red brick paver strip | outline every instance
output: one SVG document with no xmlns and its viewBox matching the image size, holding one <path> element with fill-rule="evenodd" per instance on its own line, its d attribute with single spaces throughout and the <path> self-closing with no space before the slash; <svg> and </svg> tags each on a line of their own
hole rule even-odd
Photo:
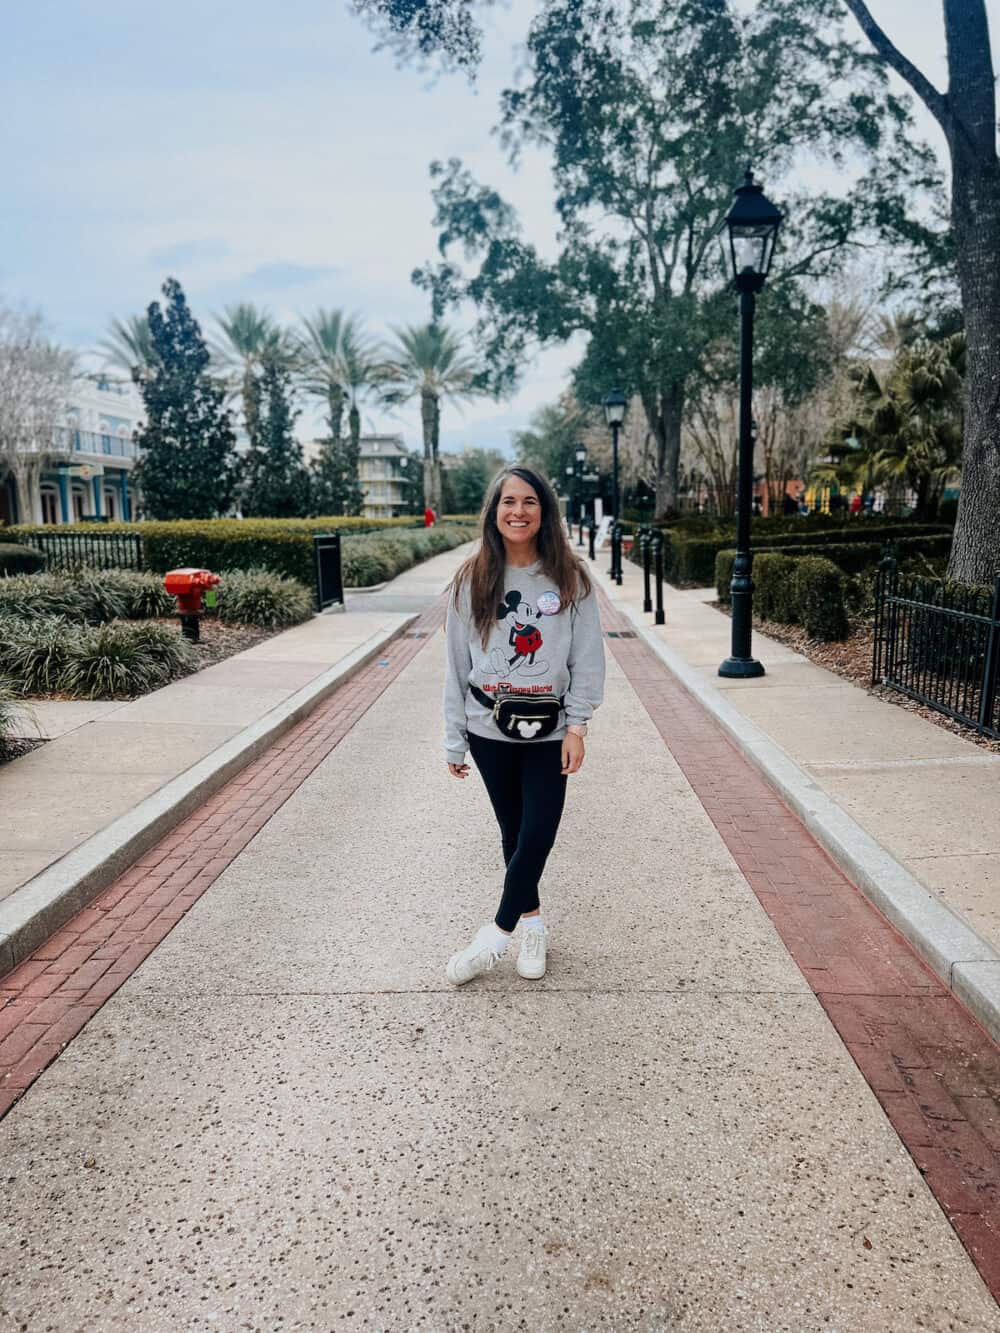
<svg viewBox="0 0 1000 1333">
<path fill-rule="evenodd" d="M 773 789 L 634 631 L 634 626 L 602 597 L 602 619 L 612 651 L 674 757 L 832 1022 L 996 1299 L 1000 1299 L 1000 1049 L 906 941 L 837 866 Z"/>
<path fill-rule="evenodd" d="M 443 597 L 385 649 L 381 657 L 360 671 L 148 851 L 98 897 L 0 981 L 0 1118 L 4 1115 L 45 1068 L 156 947 L 200 897 L 405 668 L 445 618 Z"/>
</svg>

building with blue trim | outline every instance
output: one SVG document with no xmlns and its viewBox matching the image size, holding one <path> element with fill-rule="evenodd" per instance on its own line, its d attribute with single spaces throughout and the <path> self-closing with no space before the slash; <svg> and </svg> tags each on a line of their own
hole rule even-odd
<svg viewBox="0 0 1000 1333">
<path fill-rule="evenodd" d="M 136 463 L 135 431 L 144 414 L 141 396 L 133 384 L 93 375 L 74 382 L 72 398 L 36 486 L 25 507 L 31 512 L 21 514 L 12 478 L 0 475 L 0 522 L 57 525 L 85 521 L 127 521 L 135 517 L 136 493 L 130 475 Z"/>
</svg>

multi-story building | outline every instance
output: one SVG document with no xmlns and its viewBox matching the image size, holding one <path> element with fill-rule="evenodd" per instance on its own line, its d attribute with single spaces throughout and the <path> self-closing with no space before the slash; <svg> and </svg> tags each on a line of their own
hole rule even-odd
<svg viewBox="0 0 1000 1333">
<path fill-rule="evenodd" d="M 30 512 L 20 513 L 12 479 L 0 477 L 0 521 L 59 525 L 87 520 L 127 521 L 133 517 L 135 491 L 129 476 L 137 460 L 133 434 L 144 413 L 141 397 L 133 385 L 96 376 L 78 379 L 74 384 L 71 401 L 48 454 L 35 491 L 22 507 Z"/>
<path fill-rule="evenodd" d="M 410 488 L 419 481 L 414 464 L 409 458 L 403 445 L 403 437 L 398 434 L 362 436 L 360 440 L 359 477 L 365 496 L 363 510 L 365 517 L 395 517 L 406 515 Z"/>
</svg>

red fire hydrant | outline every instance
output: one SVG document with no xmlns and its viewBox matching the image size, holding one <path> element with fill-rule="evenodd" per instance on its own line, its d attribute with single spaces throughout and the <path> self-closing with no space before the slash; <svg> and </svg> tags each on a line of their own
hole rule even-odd
<svg viewBox="0 0 1000 1333">
<path fill-rule="evenodd" d="M 164 578 L 164 589 L 176 597 L 182 635 L 193 643 L 200 639 L 200 616 L 203 610 L 202 601 L 203 595 L 221 582 L 221 577 L 205 569 L 181 568 L 167 573 Z"/>
</svg>

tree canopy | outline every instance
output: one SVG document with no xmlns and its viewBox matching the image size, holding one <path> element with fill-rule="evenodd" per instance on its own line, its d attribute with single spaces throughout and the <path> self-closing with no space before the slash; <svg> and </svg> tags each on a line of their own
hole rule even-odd
<svg viewBox="0 0 1000 1333">
<path fill-rule="evenodd" d="M 736 323 L 716 234 L 747 160 L 767 172 L 768 193 L 786 212 L 779 266 L 760 305 L 808 306 L 802 295 L 782 296 L 776 289 L 834 273 L 851 250 L 891 234 L 911 276 L 941 250 L 940 236 L 907 211 L 905 186 L 917 182 L 933 195 L 939 184 L 930 152 L 915 143 L 907 106 L 892 94 L 879 62 L 844 38 L 835 0 L 763 0 L 747 13 L 722 0 L 637 0 L 617 5 L 595 0 L 548 0 L 528 34 L 526 79 L 502 95 L 500 133 L 514 161 L 530 146 L 542 145 L 551 156 L 559 225 L 559 254 L 549 262 L 522 236 L 516 214 L 492 188 L 479 184 L 459 160 L 432 164 L 441 263 L 413 275 L 433 296 L 438 310 L 466 299 L 475 303 L 489 388 L 509 391 L 532 350 L 583 331 L 589 343 L 575 383 L 584 402 L 596 402 L 613 382 L 640 396 L 657 449 L 657 509 L 662 515 L 675 507 L 681 422 L 709 362 L 708 352 Z M 821 158 L 843 170 L 841 192 L 792 191 L 790 180 Z M 456 247 L 476 266 L 468 274 L 450 256 Z"/>
</svg>

